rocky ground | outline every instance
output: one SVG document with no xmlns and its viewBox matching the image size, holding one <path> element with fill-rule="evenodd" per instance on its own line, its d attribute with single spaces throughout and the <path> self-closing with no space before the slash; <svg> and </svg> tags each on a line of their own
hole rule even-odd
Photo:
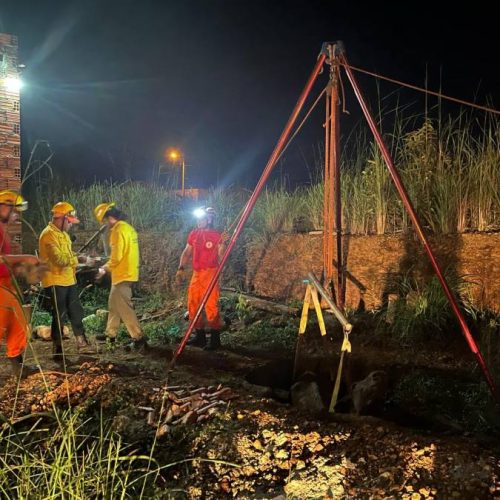
<svg viewBox="0 0 500 500">
<path fill-rule="evenodd" d="M 156 440 L 154 457 L 163 465 L 188 458 L 193 460 L 164 470 L 158 481 L 167 498 L 407 498 L 500 498 L 500 463 L 498 442 L 493 438 L 478 440 L 475 435 L 414 429 L 369 416 L 311 414 L 270 398 L 265 389 L 247 382 L 244 377 L 254 366 L 270 361 L 239 353 L 223 351 L 212 353 L 189 347 L 167 379 L 166 366 L 171 353 L 166 347 L 154 346 L 146 353 L 128 353 L 121 347 L 111 350 L 103 345 L 97 355 L 78 355 L 71 339 L 66 341 L 67 373 L 50 359 L 50 342 L 32 341 L 27 362 L 37 360 L 45 370 L 19 383 L 8 377 L 5 364 L 1 365 L 0 412 L 13 422 L 31 413 L 50 412 L 54 405 L 64 408 L 70 405 L 92 414 L 91 409 L 99 408 L 125 440 L 148 451 Z"/>
</svg>

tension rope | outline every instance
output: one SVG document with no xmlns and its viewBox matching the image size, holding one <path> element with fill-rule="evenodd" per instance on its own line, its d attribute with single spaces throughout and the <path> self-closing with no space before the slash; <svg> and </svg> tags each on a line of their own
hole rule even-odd
<svg viewBox="0 0 500 500">
<path fill-rule="evenodd" d="M 467 101 L 446 95 L 440 92 L 431 91 L 431 90 L 394 79 L 383 75 L 350 65 L 344 61 L 340 61 L 339 64 L 346 68 L 348 68 L 357 72 L 366 74 L 374 77 L 383 80 L 414 90 L 443 99 L 477 109 L 495 114 L 500 115 L 500 111 L 489 107 L 480 105 Z"/>
<path fill-rule="evenodd" d="M 323 89 L 313 103 L 289 139 L 276 159 L 275 163 L 277 163 L 281 158 L 305 124 L 309 117 L 312 113 L 326 92 L 328 87 L 328 85 L 323 88 Z M 239 211 L 238 215 L 234 218 L 230 225 L 224 230 L 224 239 L 227 239 L 227 235 L 231 232 L 241 217 L 246 206 L 242 206 L 244 207 Z"/>
</svg>

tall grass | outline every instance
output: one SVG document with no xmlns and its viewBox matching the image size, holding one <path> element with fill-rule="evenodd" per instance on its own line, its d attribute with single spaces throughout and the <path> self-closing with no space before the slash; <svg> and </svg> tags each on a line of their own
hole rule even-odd
<svg viewBox="0 0 500 500">
<path fill-rule="evenodd" d="M 405 274 L 389 275 L 385 283 L 386 289 L 397 296 L 391 312 L 384 310 L 382 314 L 386 319 L 388 314 L 393 315 L 390 330 L 401 340 L 409 341 L 428 338 L 440 334 L 444 335 L 456 326 L 455 318 L 437 277 L 433 276 L 429 281 L 425 282 L 411 271 Z M 472 300 L 474 289 L 480 286 L 472 275 L 458 276 L 449 270 L 445 272 L 448 283 L 459 299 L 461 308 L 468 317 L 473 318 L 477 313 Z"/>
<path fill-rule="evenodd" d="M 47 425 L 47 415 L 32 415 L 29 419 L 35 423 L 27 428 L 16 430 L 19 425 L 4 425 L 0 433 L 2 444 L 0 452 L 0 491 L 4 498 L 49 498 L 53 499 L 72 498 L 76 499 L 93 498 L 139 498 L 142 487 L 142 480 L 147 478 L 150 491 L 153 487 L 154 474 L 159 472 L 160 468 L 153 460 L 146 456 L 136 454 L 124 444 L 120 436 L 101 427 L 97 435 L 86 434 L 84 422 L 80 422 L 78 412 L 67 411 L 54 414 L 54 423 Z"/>
<path fill-rule="evenodd" d="M 323 229 L 324 219 L 324 208 L 323 204 L 324 194 L 324 183 L 316 183 L 305 187 L 296 194 L 302 197 L 303 214 L 309 226 L 313 230 L 318 230 Z"/>
<path fill-rule="evenodd" d="M 105 202 L 115 202 L 118 207 L 127 214 L 132 225 L 138 229 L 165 228 L 175 230 L 181 225 L 181 205 L 173 190 L 161 186 L 132 182 L 117 184 L 107 182 L 93 184 L 87 187 L 69 189 L 58 192 L 49 192 L 44 197 L 44 201 L 34 208 L 32 202 L 27 218 L 37 230 L 43 228 L 50 218 L 50 207 L 58 201 L 63 200 L 69 201 L 75 208 L 84 228 L 89 229 L 98 229 L 98 224 L 94 217 L 93 210 L 99 204 Z"/>
<path fill-rule="evenodd" d="M 500 128 L 497 121 L 491 119 L 479 124 L 462 115 L 445 123 L 435 124 L 425 117 L 419 127 L 408 131 L 408 124 L 415 125 L 415 120 L 400 123 L 395 134 L 388 139 L 397 166 L 411 200 L 423 224 L 433 233 L 449 233 L 469 231 L 483 231 L 500 229 L 500 148 L 499 140 Z M 361 134 L 356 147 L 358 154 L 352 159 L 343 159 L 343 188 L 342 192 L 347 228 L 352 234 L 381 234 L 405 231 L 409 223 L 407 215 L 378 152 L 373 142 L 367 142 Z"/>
<path fill-rule="evenodd" d="M 461 113 L 458 117 L 435 122 L 425 116 L 408 119 L 398 116 L 392 133 L 385 136 L 408 193 L 423 224 L 433 233 L 449 233 L 469 231 L 484 231 L 500 229 L 500 129 L 497 118 L 488 117 L 481 123 Z M 138 229 L 183 230 L 193 225 L 191 211 L 196 202 L 180 199 L 170 187 L 129 182 L 123 184 L 99 183 L 85 188 L 62 190 L 37 195 L 28 214 L 28 221 L 40 231 L 49 219 L 50 206 L 63 198 L 74 204 L 85 227 L 93 229 L 98 227 L 93 217 L 93 208 L 104 201 L 113 201 L 129 215 L 131 223 Z M 354 234 L 383 234 L 407 231 L 409 224 L 408 216 L 398 196 L 377 147 L 366 131 L 360 131 L 347 146 L 349 154 L 342 154 L 342 186 L 343 226 L 347 232 Z M 267 241 L 278 233 L 292 230 L 297 219 L 311 229 L 321 229 L 323 224 L 323 187 L 321 181 L 298 189 L 290 190 L 282 185 L 271 186 L 262 193 L 247 225 L 254 236 Z M 207 199 L 198 203 L 214 205 L 219 213 L 218 222 L 221 228 L 232 228 L 250 194 L 242 190 L 211 190 Z"/>
<path fill-rule="evenodd" d="M 293 229 L 294 219 L 303 216 L 304 203 L 302 198 L 298 192 L 290 192 L 281 187 L 279 187 L 273 190 L 267 188 L 260 196 L 257 202 L 250 218 L 250 228 L 255 238 L 262 238 L 268 242 L 272 241 L 275 237 L 284 232 L 289 232 Z"/>
</svg>

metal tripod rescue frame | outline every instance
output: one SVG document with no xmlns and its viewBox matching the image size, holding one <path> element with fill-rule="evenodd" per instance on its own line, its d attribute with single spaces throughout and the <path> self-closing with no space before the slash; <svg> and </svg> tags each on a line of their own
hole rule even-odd
<svg viewBox="0 0 500 500">
<path fill-rule="evenodd" d="M 335 112 L 338 99 L 338 88 L 336 84 L 339 68 L 343 67 L 387 166 L 398 193 L 409 215 L 415 230 L 426 251 L 434 271 L 439 280 L 469 347 L 475 356 L 493 396 L 499 404 L 500 397 L 491 374 L 479 349 L 466 323 L 465 319 L 437 261 L 395 165 L 372 116 L 346 57 L 342 41 L 324 44 L 313 70 L 294 108 L 274 149 L 230 239 L 219 266 L 210 283 L 194 316 L 190 321 L 188 328 L 169 365 L 169 371 L 173 368 L 177 359 L 182 352 L 207 301 L 249 216 L 285 145 L 312 88 L 327 61 L 331 68 L 330 79 L 334 78 L 330 95 L 330 110 Z M 325 127 L 329 127 L 327 142 L 328 148 L 327 153 L 331 160 L 327 168 L 333 182 L 329 187 L 329 203 L 335 202 L 337 209 L 335 219 L 337 223 L 336 231 L 337 243 L 338 286 L 337 295 L 338 304 L 343 310 L 342 290 L 345 282 L 344 278 L 345 272 L 341 256 L 340 171 L 338 157 L 338 151 L 332 152 L 337 146 L 338 129 L 336 115 L 334 123 L 328 112 Z M 332 221 L 334 212 L 325 205 L 325 217 Z M 331 297 L 326 292 L 325 294 L 333 304 Z M 336 197 L 334 186 L 339 189 Z M 334 178 L 333 173 L 338 174 Z"/>
</svg>

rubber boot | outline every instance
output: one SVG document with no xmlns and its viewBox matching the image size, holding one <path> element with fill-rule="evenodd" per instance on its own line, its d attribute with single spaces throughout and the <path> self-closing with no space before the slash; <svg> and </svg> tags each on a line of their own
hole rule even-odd
<svg viewBox="0 0 500 500">
<path fill-rule="evenodd" d="M 22 354 L 15 357 L 8 358 L 11 365 L 11 370 L 13 375 L 17 378 L 22 377 L 20 378 L 25 378 L 30 375 L 39 372 L 38 368 L 34 366 L 26 365 L 23 362 L 23 358 Z"/>
<path fill-rule="evenodd" d="M 77 335 L 75 338 L 77 346 L 79 353 L 86 353 L 88 354 L 95 353 L 95 351 L 89 343 L 85 335 Z"/>
<path fill-rule="evenodd" d="M 53 343 L 53 352 L 52 356 L 53 360 L 54 361 L 58 363 L 62 363 L 64 358 L 63 353 L 62 345 L 57 343 Z"/>
<path fill-rule="evenodd" d="M 206 338 L 206 333 L 204 329 L 197 329 L 196 328 L 194 337 L 192 337 L 188 340 L 187 344 L 188 346 L 197 347 L 205 347 L 207 343 Z"/>
<path fill-rule="evenodd" d="M 94 337 L 96 341 L 114 344 L 116 341 L 116 337 L 111 337 L 105 334 L 98 334 Z"/>
<path fill-rule="evenodd" d="M 209 343 L 205 348 L 205 350 L 210 351 L 216 350 L 220 348 L 221 347 L 220 336 L 220 331 L 218 330 L 211 330 L 210 335 L 210 339 Z"/>
<path fill-rule="evenodd" d="M 125 346 L 125 350 L 128 351 L 132 351 L 132 350 L 137 352 L 141 351 L 143 352 L 148 350 L 149 346 L 146 337 L 143 337 L 139 339 L 133 339 L 130 343 Z"/>
</svg>

